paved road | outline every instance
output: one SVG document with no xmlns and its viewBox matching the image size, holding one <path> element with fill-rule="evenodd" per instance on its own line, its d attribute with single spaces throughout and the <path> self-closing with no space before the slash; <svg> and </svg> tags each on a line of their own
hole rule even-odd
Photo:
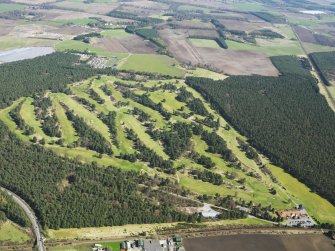
<svg viewBox="0 0 335 251">
<path fill-rule="evenodd" d="M 32 224 L 32 227 L 36 237 L 37 241 L 37 245 L 38 251 L 44 251 L 46 250 L 44 246 L 43 236 L 41 232 L 41 228 L 38 222 L 38 220 L 34 212 L 26 202 L 17 195 L 10 191 L 2 187 L 0 187 L 0 189 L 10 195 L 14 200 L 25 212 L 30 220 Z"/>
</svg>

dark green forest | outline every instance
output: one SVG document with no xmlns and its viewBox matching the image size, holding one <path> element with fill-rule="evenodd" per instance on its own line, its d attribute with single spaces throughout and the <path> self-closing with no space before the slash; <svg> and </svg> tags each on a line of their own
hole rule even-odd
<svg viewBox="0 0 335 251">
<path fill-rule="evenodd" d="M 319 92 L 316 81 L 309 72 L 310 66 L 307 61 L 291 56 L 272 57 L 274 64 L 283 75 L 279 77 L 247 76 L 233 76 L 221 81 L 215 81 L 210 79 L 190 77 L 186 80 L 187 84 L 197 90 L 237 129 L 249 138 L 249 143 L 268 156 L 275 163 L 309 186 L 311 190 L 317 192 L 335 204 L 335 174 L 333 170 L 335 163 L 335 130 L 335 115 Z"/>
<path fill-rule="evenodd" d="M 29 203 L 35 211 L 43 226 L 51 228 L 57 228 L 124 225 L 130 223 L 147 223 L 190 220 L 193 216 L 186 216 L 175 210 L 175 206 L 168 200 L 162 200 L 159 205 L 153 205 L 149 199 L 145 199 L 138 191 L 138 185 L 153 187 L 160 184 L 148 177 L 135 172 L 123 172 L 118 169 L 110 167 L 105 169 L 93 164 L 84 164 L 61 157 L 37 145 L 33 145 L 21 142 L 0 122 L 0 136 L 1 140 L 0 149 L 0 185 L 16 193 Z"/>
<path fill-rule="evenodd" d="M 314 64 L 316 69 L 320 74 L 322 78 L 326 85 L 330 86 L 331 85 L 331 81 L 335 81 L 335 52 L 320 52 L 318 53 L 312 53 L 309 55 Z"/>
<path fill-rule="evenodd" d="M 23 96 L 31 96 L 38 92 L 42 92 L 46 90 L 50 90 L 54 92 L 61 92 L 65 90 L 67 85 L 68 84 L 88 78 L 97 74 L 103 70 L 96 70 L 87 65 L 81 64 L 79 62 L 79 56 L 67 53 L 56 52 L 55 53 L 33 59 L 24 60 L 0 65 L 0 108 L 3 108 L 7 106 L 13 101 Z M 103 73 L 113 72 L 109 69 L 105 69 Z"/>
<path fill-rule="evenodd" d="M 4 191 L 0 190 L 0 224 L 8 219 L 14 222 L 23 227 L 27 227 L 31 224 L 27 216 L 23 210 L 13 199 L 13 198 L 6 193 Z"/>
</svg>

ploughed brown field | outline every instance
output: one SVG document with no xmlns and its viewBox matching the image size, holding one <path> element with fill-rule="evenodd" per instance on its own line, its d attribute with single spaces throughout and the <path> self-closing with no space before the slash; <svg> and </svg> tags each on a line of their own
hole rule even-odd
<svg viewBox="0 0 335 251">
<path fill-rule="evenodd" d="M 208 65 L 214 70 L 230 75 L 250 75 L 254 74 L 268 76 L 278 76 L 279 72 L 273 65 L 271 61 L 264 53 L 259 52 L 228 50 L 218 48 L 205 48 L 195 47 L 189 40 L 187 35 L 184 30 L 172 29 L 163 29 L 158 32 L 167 45 L 169 50 L 178 61 L 182 63 L 203 66 Z"/>
<path fill-rule="evenodd" d="M 186 251 L 257 251 L 334 251 L 335 249 L 331 243 L 331 241 L 322 235 L 275 235 L 248 234 L 244 235 L 234 235 L 214 237 L 192 238 L 184 240 L 184 246 Z"/>
</svg>

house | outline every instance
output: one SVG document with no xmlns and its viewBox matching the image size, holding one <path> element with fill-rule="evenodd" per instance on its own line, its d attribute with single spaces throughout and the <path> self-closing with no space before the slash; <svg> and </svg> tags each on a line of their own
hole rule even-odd
<svg viewBox="0 0 335 251">
<path fill-rule="evenodd" d="M 278 215 L 283 218 L 287 218 L 300 217 L 305 215 L 303 211 L 302 210 L 294 209 L 292 210 L 282 210 L 278 212 Z"/>
</svg>

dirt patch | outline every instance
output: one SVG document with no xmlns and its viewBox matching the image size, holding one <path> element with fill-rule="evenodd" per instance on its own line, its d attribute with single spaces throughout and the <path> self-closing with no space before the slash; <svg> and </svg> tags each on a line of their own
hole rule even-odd
<svg viewBox="0 0 335 251">
<path fill-rule="evenodd" d="M 184 33 L 187 37 L 197 36 L 206 37 L 210 37 L 215 38 L 219 37 L 219 35 L 216 30 L 212 30 L 194 29 L 176 29 L 176 32 L 180 33 Z"/>
<path fill-rule="evenodd" d="M 53 29 L 53 28 L 48 30 L 49 32 L 61 34 L 73 35 L 77 35 L 85 33 L 90 33 L 96 31 L 95 29 L 90 28 L 82 26 L 76 25 L 68 25 L 60 28 Z"/>
<path fill-rule="evenodd" d="M 97 47 L 102 48 L 108 51 L 118 53 L 146 53 L 151 54 L 155 53 L 159 49 L 155 45 L 148 41 L 146 41 L 139 37 L 135 35 L 130 35 L 132 36 L 128 36 L 125 38 L 95 38 L 91 40 L 92 45 L 96 46 Z"/>
<path fill-rule="evenodd" d="M 278 76 L 279 72 L 273 65 L 270 59 L 260 52 L 226 50 L 219 48 L 206 48 L 194 47 L 191 42 L 187 39 L 187 35 L 181 30 L 164 29 L 159 31 L 160 35 L 167 45 L 169 50 L 178 61 L 185 64 L 191 64 L 197 66 L 209 66 L 210 69 L 230 75 L 251 75 L 255 74 L 267 76 Z"/>
<path fill-rule="evenodd" d="M 219 20 L 225 27 L 226 25 L 227 29 L 234 30 L 240 30 L 244 31 L 248 33 L 254 31 L 254 30 L 265 29 L 270 29 L 273 27 L 272 24 L 265 22 L 250 22 L 237 20 L 225 19 L 221 19 Z"/>
<path fill-rule="evenodd" d="M 315 33 L 312 31 L 307 29 L 300 26 L 294 26 L 294 29 L 298 36 L 299 36 L 300 40 L 307 43 L 311 43 L 318 44 L 326 46 L 335 47 L 335 38 L 329 37 L 321 34 Z"/>
<path fill-rule="evenodd" d="M 184 20 L 182 21 L 176 21 L 170 22 L 170 24 L 172 27 L 179 28 L 189 28 L 198 29 L 207 29 L 214 30 L 215 28 L 215 26 L 211 23 L 208 22 L 208 23 L 201 22 L 188 20 Z"/>
<path fill-rule="evenodd" d="M 184 239 L 184 246 L 186 251 L 219 251 L 223 250 L 244 251 L 319 251 L 333 251 L 334 249 L 330 241 L 325 237 L 321 235 L 293 235 L 289 236 L 279 235 L 253 235 L 236 235 L 215 237 L 197 238 Z"/>
<path fill-rule="evenodd" d="M 226 50 L 222 49 L 210 48 L 196 48 L 203 59 L 204 64 L 211 65 L 215 69 L 229 75 L 251 75 L 274 76 L 278 76 L 279 74 L 278 70 L 274 67 L 270 59 L 264 54 L 260 52 L 242 51 Z"/>
<path fill-rule="evenodd" d="M 16 25 L 16 22 L 12 20 L 0 19 L 0 36 L 4 36 L 8 34 L 13 30 Z"/>
</svg>

